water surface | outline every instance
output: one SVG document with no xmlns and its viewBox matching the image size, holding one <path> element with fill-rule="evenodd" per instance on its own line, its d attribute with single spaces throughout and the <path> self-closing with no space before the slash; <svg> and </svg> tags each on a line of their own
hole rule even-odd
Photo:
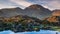
<svg viewBox="0 0 60 34">
<path fill-rule="evenodd" d="M 41 30 L 38 32 L 34 31 L 30 32 L 21 32 L 15 33 L 9 30 L 8 31 L 4 31 L 0 32 L 0 34 L 56 34 L 56 32 L 59 34 L 60 34 L 60 32 L 56 31 L 46 30 Z"/>
</svg>

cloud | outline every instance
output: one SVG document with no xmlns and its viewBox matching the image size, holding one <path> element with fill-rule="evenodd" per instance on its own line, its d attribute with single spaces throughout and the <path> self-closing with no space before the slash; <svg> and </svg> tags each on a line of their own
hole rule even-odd
<svg viewBox="0 0 60 34">
<path fill-rule="evenodd" d="M 31 5 L 33 3 L 30 3 L 24 0 L 10 0 L 10 1 L 15 3 L 19 5 L 21 5 L 25 7 L 27 7 Z"/>
<path fill-rule="evenodd" d="M 13 7 L 11 8 L 15 7 L 19 7 L 24 9 L 25 8 L 33 4 L 37 4 L 42 5 L 42 6 L 51 10 L 58 9 L 60 9 L 60 0 L 0 0 L 0 8 L 9 8 Z"/>
<path fill-rule="evenodd" d="M 0 9 L 3 8 L 13 8 L 17 6 L 12 6 L 1 4 L 0 5 Z"/>
<path fill-rule="evenodd" d="M 22 5 L 20 5 L 16 3 L 9 0 L 0 0 L 0 9 L 5 8 L 10 8 L 19 7 L 23 9 L 26 8 Z"/>
<path fill-rule="evenodd" d="M 60 0 L 52 0 L 54 1 L 49 1 L 43 6 L 49 6 L 47 7 L 51 10 L 57 9 L 60 9 Z"/>
<path fill-rule="evenodd" d="M 52 8 L 56 8 L 54 9 L 60 8 L 60 1 L 52 1 L 47 5 L 51 7 Z"/>
</svg>

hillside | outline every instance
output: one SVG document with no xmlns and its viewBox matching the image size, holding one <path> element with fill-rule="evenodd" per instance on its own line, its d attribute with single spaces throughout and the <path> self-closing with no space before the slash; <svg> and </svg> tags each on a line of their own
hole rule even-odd
<svg viewBox="0 0 60 34">
<path fill-rule="evenodd" d="M 60 10 L 53 10 L 52 13 L 52 15 L 46 19 L 49 21 L 52 22 L 60 22 Z"/>
<path fill-rule="evenodd" d="M 42 21 L 41 20 L 37 18 L 31 17 L 24 15 L 16 15 L 18 16 L 9 17 L 11 18 L 0 17 L 0 31 L 9 30 L 13 31 L 14 32 L 19 32 L 32 31 L 39 31 L 40 30 L 39 26 Z"/>
</svg>

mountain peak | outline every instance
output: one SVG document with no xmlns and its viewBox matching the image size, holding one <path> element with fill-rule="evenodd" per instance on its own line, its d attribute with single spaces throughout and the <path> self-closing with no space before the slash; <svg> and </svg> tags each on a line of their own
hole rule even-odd
<svg viewBox="0 0 60 34">
<path fill-rule="evenodd" d="M 41 5 L 35 4 L 30 6 L 27 8 L 38 9 L 43 8 Z"/>
<path fill-rule="evenodd" d="M 16 7 L 16 9 L 22 9 L 20 7 Z"/>
</svg>

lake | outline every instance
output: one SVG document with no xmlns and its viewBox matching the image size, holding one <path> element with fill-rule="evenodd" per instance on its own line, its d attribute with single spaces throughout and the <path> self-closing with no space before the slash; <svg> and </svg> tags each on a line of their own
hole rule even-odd
<svg viewBox="0 0 60 34">
<path fill-rule="evenodd" d="M 38 32 L 34 31 L 30 32 L 21 32 L 15 33 L 9 30 L 8 31 L 4 31 L 0 32 L 0 34 L 56 34 L 56 32 L 59 34 L 60 34 L 60 32 L 56 31 L 48 30 L 41 30 Z"/>
</svg>

